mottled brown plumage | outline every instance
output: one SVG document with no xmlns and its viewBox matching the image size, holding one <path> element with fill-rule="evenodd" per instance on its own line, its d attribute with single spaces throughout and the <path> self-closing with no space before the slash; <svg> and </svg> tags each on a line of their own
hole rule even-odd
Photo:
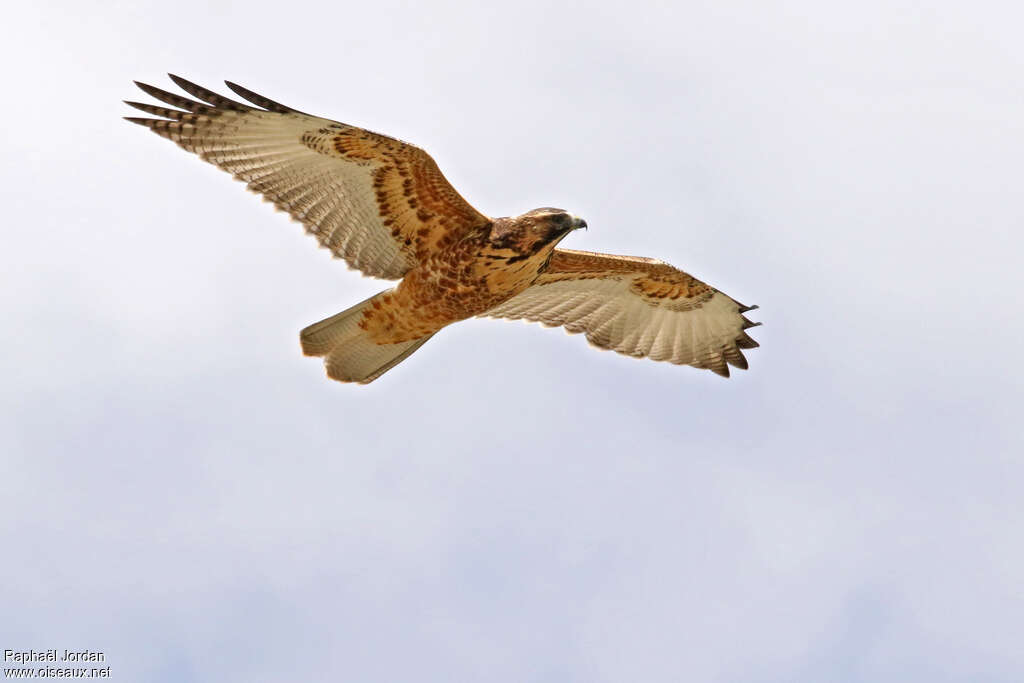
<svg viewBox="0 0 1024 683">
<path fill-rule="evenodd" d="M 517 217 L 492 219 L 476 210 L 454 190 L 426 151 L 383 135 L 299 112 L 229 82 L 228 86 L 248 102 L 237 102 L 172 75 L 173 80 L 195 100 L 139 83 L 140 89 L 176 109 L 135 102 L 127 103 L 157 118 L 129 118 L 227 171 L 298 220 L 332 253 L 368 275 L 401 280 L 397 286 L 301 331 L 303 352 L 323 357 L 330 378 L 368 383 L 399 363 L 444 326 L 474 316 L 524 318 L 584 333 L 593 344 L 629 355 L 689 364 L 728 376 L 728 365 L 747 368 L 740 349 L 758 346 L 744 331 L 753 324 L 741 315 L 749 309 L 693 277 L 657 260 L 556 249 L 559 240 L 586 223 L 559 209 L 537 209 Z"/>
</svg>

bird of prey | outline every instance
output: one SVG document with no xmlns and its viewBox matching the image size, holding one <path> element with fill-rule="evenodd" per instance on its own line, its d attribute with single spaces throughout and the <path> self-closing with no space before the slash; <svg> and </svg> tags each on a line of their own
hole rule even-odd
<svg viewBox="0 0 1024 683">
<path fill-rule="evenodd" d="M 522 319 L 581 333 L 595 346 L 633 356 L 689 365 L 729 376 L 729 366 L 748 368 L 741 350 L 759 346 L 744 330 L 755 325 L 742 314 L 752 309 L 666 263 L 654 259 L 611 255 L 555 248 L 564 237 L 587 223 L 562 209 L 538 208 L 516 217 L 492 218 L 476 210 L 449 184 L 432 158 L 420 148 L 387 136 L 294 110 L 228 81 L 226 85 L 246 102 L 235 101 L 171 74 L 171 79 L 195 100 L 137 82 L 142 91 L 172 108 L 136 102 L 126 103 L 156 118 L 128 118 L 226 171 L 303 224 L 322 246 L 368 276 L 401 281 L 394 287 L 300 331 L 302 352 L 323 358 L 330 379 L 367 384 L 401 362 L 446 325 L 475 316 Z"/>
</svg>

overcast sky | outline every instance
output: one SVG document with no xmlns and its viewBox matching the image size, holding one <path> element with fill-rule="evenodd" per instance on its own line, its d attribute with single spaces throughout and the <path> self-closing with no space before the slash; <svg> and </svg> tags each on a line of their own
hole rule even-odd
<svg viewBox="0 0 1024 683">
<path fill-rule="evenodd" d="M 0 649 L 88 648 L 105 652 L 116 681 L 355 681 L 759 682 L 1024 681 L 1024 472 L 1021 272 L 1024 12 L 1010 2 L 752 2 L 579 4 L 275 3 L 249 2 L 20 3 L 6 13 L 2 184 L 5 198 L 0 339 L 0 542 Z M 731 377 L 592 350 L 581 337 L 518 322 L 470 320 L 443 331 L 401 366 L 366 388 L 327 381 L 320 361 L 301 356 L 297 331 L 388 286 L 347 270 L 291 222 L 221 172 L 118 117 L 134 113 L 120 99 L 144 99 L 133 78 L 173 90 L 167 70 L 221 91 L 225 77 L 302 110 L 384 132 L 423 146 L 475 207 L 494 216 L 559 205 L 590 223 L 563 246 L 662 258 L 759 309 L 749 370 Z"/>
</svg>

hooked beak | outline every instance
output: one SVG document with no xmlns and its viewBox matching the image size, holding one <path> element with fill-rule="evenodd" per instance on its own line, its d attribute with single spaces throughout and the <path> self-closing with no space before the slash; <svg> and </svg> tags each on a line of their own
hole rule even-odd
<svg viewBox="0 0 1024 683">
<path fill-rule="evenodd" d="M 587 225 L 586 221 L 578 217 L 573 216 L 573 230 L 583 229 L 587 229 Z"/>
</svg>

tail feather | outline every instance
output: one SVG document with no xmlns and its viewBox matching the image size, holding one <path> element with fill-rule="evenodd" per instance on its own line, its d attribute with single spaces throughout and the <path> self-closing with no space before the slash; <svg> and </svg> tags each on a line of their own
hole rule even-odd
<svg viewBox="0 0 1024 683">
<path fill-rule="evenodd" d="M 328 377 L 342 382 L 358 382 L 364 384 L 371 382 L 392 368 L 413 353 L 433 335 L 429 335 L 412 341 L 393 344 L 379 345 L 364 337 L 341 343 L 326 356 L 325 363 Z"/>
<path fill-rule="evenodd" d="M 328 377 L 339 381 L 369 383 L 405 359 L 426 342 L 433 334 L 409 341 L 392 344 L 379 344 L 373 341 L 359 325 L 363 312 L 381 293 L 335 315 L 307 327 L 299 334 L 304 354 L 312 356 L 324 356 Z"/>
<path fill-rule="evenodd" d="M 325 356 L 341 341 L 359 334 L 362 330 L 358 326 L 365 306 L 369 305 L 379 294 L 371 297 L 350 308 L 311 325 L 303 329 L 299 335 L 303 353 L 309 356 Z"/>
</svg>

